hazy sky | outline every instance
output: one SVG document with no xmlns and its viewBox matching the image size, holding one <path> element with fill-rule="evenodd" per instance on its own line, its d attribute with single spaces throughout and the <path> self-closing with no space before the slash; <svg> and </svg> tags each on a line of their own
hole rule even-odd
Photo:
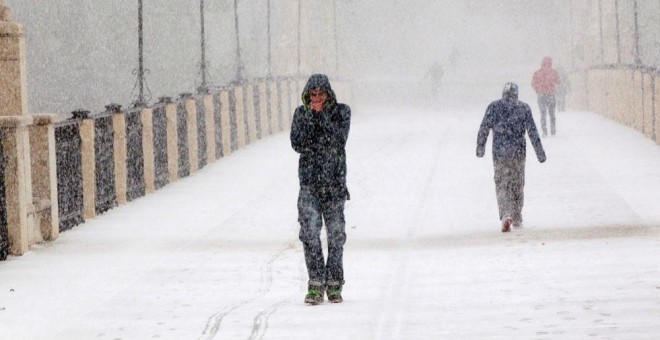
<svg viewBox="0 0 660 340">
<path fill-rule="evenodd" d="M 497 69 L 531 64 L 536 66 L 544 55 L 557 55 L 563 46 L 570 46 L 570 40 L 566 40 L 569 35 L 563 33 L 568 32 L 569 18 L 567 9 L 559 5 L 567 1 L 494 1 L 490 0 L 448 1 L 411 0 L 406 2 L 392 1 L 339 1 L 342 13 L 347 13 L 344 19 L 346 47 L 360 64 L 357 69 L 373 74 L 393 73 L 414 74 L 424 73 L 433 61 L 438 61 L 445 65 L 475 69 Z"/>
<path fill-rule="evenodd" d="M 557 56 L 570 45 L 568 0 L 407 0 L 336 0 L 337 26 L 335 39 L 333 2 L 325 0 L 305 0 L 302 4 L 302 25 L 298 27 L 297 2 L 290 0 L 271 0 L 273 76 L 296 75 L 297 36 L 300 29 L 303 60 L 300 76 L 318 72 L 328 73 L 331 77 L 356 80 L 383 79 L 420 79 L 433 62 L 440 62 L 446 70 L 447 79 L 454 77 L 465 82 L 500 81 L 513 75 L 525 80 L 545 55 Z M 136 76 L 132 73 L 137 67 L 137 2 L 133 0 L 94 1 L 90 0 L 5 0 L 14 10 L 14 19 L 24 25 L 26 31 L 30 108 L 34 112 L 57 112 L 65 114 L 76 108 L 86 108 L 93 112 L 112 102 L 126 105 L 134 99 Z M 176 96 L 183 92 L 193 92 L 199 82 L 200 43 L 199 2 L 187 0 L 144 0 L 145 67 L 150 70 L 146 80 L 154 100 L 161 96 Z M 236 46 L 232 0 L 206 0 L 206 31 L 209 78 L 216 86 L 234 80 L 236 63 Z M 268 71 L 267 60 L 268 51 L 266 2 L 241 0 L 238 9 L 242 58 L 247 78 L 265 77 Z"/>
</svg>

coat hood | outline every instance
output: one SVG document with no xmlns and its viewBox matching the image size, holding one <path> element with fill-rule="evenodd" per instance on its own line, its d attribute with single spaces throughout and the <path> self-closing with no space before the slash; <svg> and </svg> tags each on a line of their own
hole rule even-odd
<svg viewBox="0 0 660 340">
<path fill-rule="evenodd" d="M 545 57 L 542 62 L 542 68 L 552 68 L 552 58 L 548 57 Z"/>
<path fill-rule="evenodd" d="M 517 84 L 513 82 L 507 82 L 504 86 L 502 94 L 502 98 L 504 99 L 508 99 L 517 100 L 518 98 L 519 93 L 519 89 Z"/>
<path fill-rule="evenodd" d="M 326 108 L 335 104 L 336 104 L 336 96 L 334 92 L 331 87 L 329 80 L 327 76 L 323 74 L 313 74 L 308 80 L 303 90 L 301 97 L 304 105 L 306 109 L 307 109 L 311 101 L 310 95 L 309 93 L 311 89 L 318 88 L 323 90 L 328 93 L 328 98 L 325 104 Z"/>
</svg>

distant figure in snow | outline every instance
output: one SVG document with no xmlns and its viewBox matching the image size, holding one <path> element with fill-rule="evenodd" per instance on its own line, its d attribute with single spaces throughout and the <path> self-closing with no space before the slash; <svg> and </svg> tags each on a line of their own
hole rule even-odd
<svg viewBox="0 0 660 340">
<path fill-rule="evenodd" d="M 476 153 L 477 157 L 483 157 L 485 153 L 485 146 L 490 130 L 493 130 L 492 150 L 494 170 L 494 178 L 502 232 L 509 232 L 511 227 L 522 227 L 522 212 L 524 197 L 526 145 L 525 133 L 527 133 L 532 144 L 539 162 L 545 162 L 546 157 L 529 105 L 518 100 L 518 85 L 510 82 L 505 84 L 501 99 L 493 102 L 488 106 L 478 132 Z"/>
<path fill-rule="evenodd" d="M 559 84 L 556 90 L 556 95 L 557 111 L 562 112 L 566 111 L 566 97 L 571 90 L 570 81 L 567 74 L 564 69 L 558 65 L 557 70 L 559 78 Z"/>
<path fill-rule="evenodd" d="M 556 125 L 555 110 L 556 102 L 555 98 L 556 92 L 556 88 L 560 83 L 559 75 L 556 70 L 552 69 L 552 59 L 549 57 L 545 57 L 542 62 L 542 67 L 534 73 L 532 80 L 532 85 L 538 96 L 538 103 L 541 114 L 541 125 L 544 137 L 547 136 L 546 115 L 550 114 L 551 134 L 555 136 L 556 130 Z"/>
<path fill-rule="evenodd" d="M 339 303 L 343 301 L 341 293 L 344 282 L 343 261 L 343 246 L 346 240 L 344 212 L 345 201 L 350 199 L 346 184 L 346 158 L 345 147 L 350 127 L 351 111 L 349 106 L 338 102 L 326 75 L 314 74 L 309 79 L 304 88 L 302 95 L 303 104 L 294 111 L 290 136 L 293 149 L 300 154 L 298 175 L 300 184 L 300 190 L 298 200 L 298 220 L 301 226 L 299 236 L 303 244 L 305 259 L 309 278 L 308 289 L 304 302 L 313 305 L 324 302 L 324 292 L 330 302 Z M 324 261 L 320 236 L 324 220 L 328 243 L 328 259 Z"/>
<path fill-rule="evenodd" d="M 434 63 L 427 72 L 422 80 L 430 79 L 430 88 L 433 99 L 437 101 L 439 99 L 440 91 L 442 83 L 442 79 L 444 75 L 444 71 L 442 67 L 438 62 L 434 62 Z"/>
</svg>

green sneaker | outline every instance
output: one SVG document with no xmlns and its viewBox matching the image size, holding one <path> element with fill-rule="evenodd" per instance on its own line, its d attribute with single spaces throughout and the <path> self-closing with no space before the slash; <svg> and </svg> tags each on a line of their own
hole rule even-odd
<svg viewBox="0 0 660 340">
<path fill-rule="evenodd" d="M 327 296 L 329 302 L 334 303 L 342 303 L 343 299 L 341 293 L 342 289 L 341 285 L 330 284 L 332 285 L 328 285 L 326 292 Z"/>
<path fill-rule="evenodd" d="M 324 296 L 324 289 L 323 285 L 313 284 L 310 283 L 308 286 L 308 291 L 304 301 L 306 304 L 315 305 L 323 303 L 324 299 L 323 294 Z"/>
</svg>

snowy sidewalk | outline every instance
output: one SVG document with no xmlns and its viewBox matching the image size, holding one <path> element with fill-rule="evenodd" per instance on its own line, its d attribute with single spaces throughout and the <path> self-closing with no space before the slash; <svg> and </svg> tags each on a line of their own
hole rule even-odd
<svg viewBox="0 0 660 340">
<path fill-rule="evenodd" d="M 483 160 L 475 157 L 476 135 L 483 112 L 479 110 L 428 111 L 413 109 L 356 107 L 348 143 L 348 181 L 352 199 L 346 206 L 348 240 L 345 251 L 345 303 L 310 307 L 302 304 L 307 276 L 297 235 L 297 155 L 291 150 L 286 133 L 263 140 L 147 197 L 115 209 L 62 234 L 58 240 L 32 249 L 28 254 L 0 263 L 0 339 L 551 339 L 656 339 L 660 334 L 660 148 L 641 134 L 591 113 L 577 112 L 558 113 L 558 136 L 542 139 L 549 161 L 540 165 L 528 150 L 524 228 L 504 235 L 499 231 L 490 148 Z"/>
</svg>

